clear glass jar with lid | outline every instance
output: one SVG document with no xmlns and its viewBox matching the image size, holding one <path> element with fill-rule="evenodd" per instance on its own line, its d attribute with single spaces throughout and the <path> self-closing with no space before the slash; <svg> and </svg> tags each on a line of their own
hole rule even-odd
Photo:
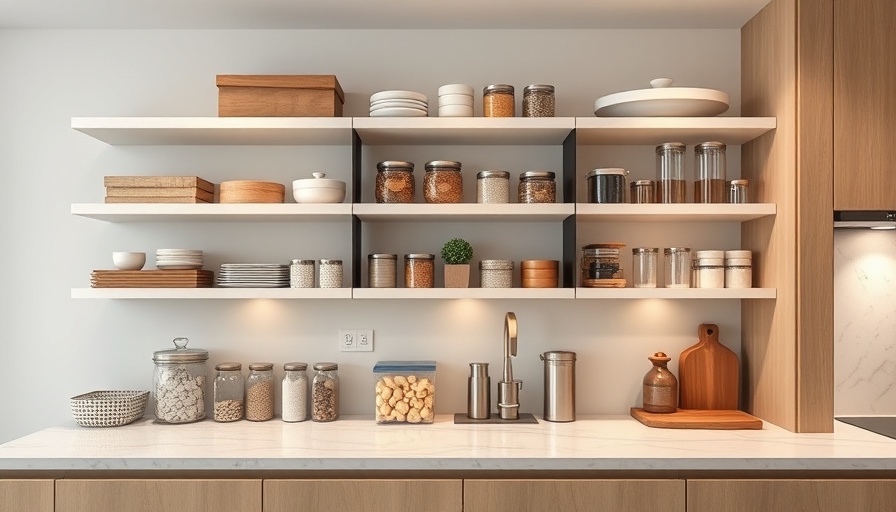
<svg viewBox="0 0 896 512">
<path fill-rule="evenodd" d="M 687 185 L 685 177 L 683 161 L 686 147 L 683 143 L 672 142 L 662 144 L 656 147 L 656 183 L 655 187 L 656 203 L 687 203 Z"/>
<path fill-rule="evenodd" d="M 461 203 L 463 198 L 463 182 L 461 170 L 462 164 L 458 161 L 436 160 L 425 163 L 424 188 L 424 198 L 427 203 Z"/>
<path fill-rule="evenodd" d="M 691 252 L 690 248 L 684 247 L 672 247 L 664 249 L 664 282 L 666 288 L 689 288 L 691 281 Z"/>
<path fill-rule="evenodd" d="M 695 161 L 696 177 L 694 189 L 694 203 L 727 203 L 726 184 L 726 144 L 712 141 L 699 144 L 695 146 Z"/>
<path fill-rule="evenodd" d="M 216 365 L 217 374 L 214 382 L 213 401 L 213 419 L 218 422 L 229 422 L 241 420 L 244 414 L 244 381 L 241 371 L 241 364 L 236 362 L 226 362 Z"/>
<path fill-rule="evenodd" d="M 420 253 L 405 254 L 405 288 L 434 288 L 434 254 Z"/>
<path fill-rule="evenodd" d="M 281 416 L 283 421 L 288 422 L 298 422 L 308 420 L 308 389 L 309 385 L 306 372 L 307 364 L 303 362 L 293 362 L 284 364 L 284 374 L 281 393 L 282 399 Z"/>
<path fill-rule="evenodd" d="M 273 363 L 251 363 L 249 366 L 250 373 L 246 380 L 246 419 L 252 421 L 265 421 L 273 418 L 274 410 L 274 386 Z"/>
<path fill-rule="evenodd" d="M 632 280 L 634 288 L 655 288 L 657 285 L 657 270 L 658 248 L 649 248 L 641 247 L 632 249 L 633 261 Z"/>
<path fill-rule="evenodd" d="M 518 203 L 556 203 L 556 192 L 555 173 L 548 171 L 530 171 L 520 173 L 518 189 Z"/>
<path fill-rule="evenodd" d="M 533 84 L 525 87 L 523 91 L 523 117 L 554 117 L 555 113 L 555 90 L 554 86 L 545 84 Z"/>
<path fill-rule="evenodd" d="M 377 173 L 375 183 L 375 203 L 413 203 L 415 194 L 414 163 L 402 161 L 384 161 L 377 164 Z"/>
<path fill-rule="evenodd" d="M 507 84 L 495 84 L 486 86 L 483 90 L 483 117 L 515 117 L 515 107 L 514 86 Z"/>
<path fill-rule="evenodd" d="M 312 382 L 311 419 L 316 422 L 327 422 L 337 420 L 339 416 L 339 387 L 338 364 L 330 362 L 322 362 L 313 364 L 313 367 L 316 372 Z"/>
<path fill-rule="evenodd" d="M 154 352 L 153 360 L 155 364 L 154 381 L 154 409 L 157 420 L 164 423 L 185 423 L 198 421 L 205 418 L 205 395 L 207 375 L 206 363 L 208 359 L 208 352 L 204 350 L 186 348 L 189 342 L 188 338 L 175 338 L 173 342 L 176 348 Z"/>
<path fill-rule="evenodd" d="M 477 202 L 485 204 L 503 204 L 509 202 L 509 172 L 500 170 L 485 170 L 477 173 Z"/>
</svg>

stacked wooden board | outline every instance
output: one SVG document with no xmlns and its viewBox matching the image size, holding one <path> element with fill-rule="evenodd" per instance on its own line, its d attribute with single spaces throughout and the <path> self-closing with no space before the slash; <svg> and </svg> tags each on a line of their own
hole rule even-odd
<svg viewBox="0 0 896 512">
<path fill-rule="evenodd" d="M 106 190 L 105 203 L 213 203 L 215 194 L 215 184 L 195 176 L 104 176 L 104 183 Z"/>
<path fill-rule="evenodd" d="M 91 287 L 96 288 L 209 288 L 213 286 L 214 280 L 214 271 L 194 269 L 186 270 L 140 270 L 136 271 L 124 270 L 95 270 L 91 272 Z"/>
</svg>

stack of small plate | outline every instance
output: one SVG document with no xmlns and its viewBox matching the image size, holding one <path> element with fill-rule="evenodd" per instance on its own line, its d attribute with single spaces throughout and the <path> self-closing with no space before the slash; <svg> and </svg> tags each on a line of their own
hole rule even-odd
<svg viewBox="0 0 896 512">
<path fill-rule="evenodd" d="M 439 117 L 473 117 L 473 88 L 465 84 L 448 84 L 442 86 L 438 89 L 439 99 Z"/>
<path fill-rule="evenodd" d="M 423 94 L 411 91 L 397 90 L 388 90 L 375 93 L 370 98 L 370 117 L 428 117 L 428 98 Z"/>
<path fill-rule="evenodd" d="M 203 266 L 203 251 L 199 250 L 179 249 L 158 249 L 156 252 L 156 265 L 157 269 L 172 270 L 201 269 Z"/>
<path fill-rule="evenodd" d="M 251 264 L 226 263 L 221 265 L 217 283 L 219 287 L 248 288 L 272 288 L 289 287 L 290 282 L 289 265 L 273 264 Z"/>
</svg>

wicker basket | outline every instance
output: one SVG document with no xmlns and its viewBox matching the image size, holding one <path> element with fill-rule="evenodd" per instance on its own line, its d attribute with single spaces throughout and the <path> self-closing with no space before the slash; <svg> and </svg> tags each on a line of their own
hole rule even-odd
<svg viewBox="0 0 896 512">
<path fill-rule="evenodd" d="M 126 425 L 135 421 L 144 415 L 149 395 L 149 391 L 95 391 L 70 398 L 72 413 L 76 422 L 80 425 L 86 427 L 110 427 Z"/>
</svg>

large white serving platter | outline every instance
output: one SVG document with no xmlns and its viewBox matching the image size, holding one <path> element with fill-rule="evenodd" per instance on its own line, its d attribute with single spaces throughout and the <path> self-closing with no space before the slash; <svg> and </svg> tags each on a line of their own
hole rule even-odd
<svg viewBox="0 0 896 512">
<path fill-rule="evenodd" d="M 729 97 L 727 93 L 713 89 L 702 88 L 658 86 L 651 88 L 619 92 L 598 98 L 594 104 L 594 112 L 596 117 L 712 117 L 723 113 L 729 109 Z"/>
</svg>

